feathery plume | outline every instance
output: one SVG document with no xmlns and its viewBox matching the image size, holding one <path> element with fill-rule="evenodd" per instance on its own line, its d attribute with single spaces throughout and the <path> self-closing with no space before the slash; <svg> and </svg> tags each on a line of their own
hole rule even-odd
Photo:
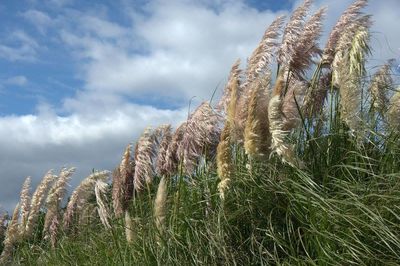
<svg viewBox="0 0 400 266">
<path fill-rule="evenodd" d="M 270 145 L 271 139 L 269 129 L 269 123 L 267 118 L 268 116 L 268 94 L 270 79 L 271 78 L 267 77 L 262 80 L 260 79 L 253 82 L 254 87 L 252 90 L 252 94 L 249 102 L 248 113 L 244 134 L 244 146 L 246 154 L 252 158 L 261 157 L 265 157 L 269 155 L 270 150 Z"/>
<path fill-rule="evenodd" d="M 46 173 L 46 174 L 36 189 L 32 197 L 29 215 L 25 228 L 24 235 L 25 239 L 31 237 L 40 213 L 40 209 L 41 209 L 46 199 L 49 190 L 55 178 L 56 177 L 52 174 L 52 170 L 51 170 Z"/>
<path fill-rule="evenodd" d="M 250 83 L 256 79 L 262 74 L 266 74 L 264 72 L 272 62 L 275 52 L 280 44 L 277 41 L 281 33 L 281 29 L 285 20 L 285 16 L 282 15 L 277 17 L 266 30 L 261 40 L 261 41 L 253 52 L 248 61 L 246 72 L 246 84 Z M 266 71 L 269 72 L 269 70 Z"/>
<path fill-rule="evenodd" d="M 131 143 L 126 148 L 119 167 L 119 173 L 121 181 L 121 186 L 115 190 L 119 189 L 118 197 L 114 200 L 119 200 L 122 208 L 122 210 L 126 210 L 129 202 L 133 198 L 134 184 L 134 165 L 135 163 L 131 156 Z M 120 215 L 120 213 L 117 214 Z"/>
<path fill-rule="evenodd" d="M 385 64 L 376 72 L 372 80 L 369 88 L 372 98 L 373 107 L 382 115 L 384 114 L 388 105 L 387 91 L 393 86 L 393 82 L 390 71 L 390 64 Z"/>
<path fill-rule="evenodd" d="M 269 102 L 268 111 L 268 115 L 270 127 L 271 139 L 271 150 L 276 153 L 281 157 L 283 162 L 285 162 L 294 167 L 303 167 L 303 163 L 299 160 L 295 154 L 293 145 L 289 144 L 286 139 L 290 132 L 289 130 L 285 130 L 288 126 L 285 120 L 285 116 L 282 109 L 283 103 L 282 96 L 286 85 L 283 79 L 283 75 L 280 75 L 277 80 L 273 91 L 273 95 Z"/>
<path fill-rule="evenodd" d="M 57 238 L 59 225 L 58 215 L 54 215 L 52 218 L 52 220 L 49 228 L 50 242 L 53 249 L 55 248 L 57 242 Z"/>
<path fill-rule="evenodd" d="M 289 69 L 298 76 L 301 77 L 304 75 L 305 71 L 309 69 L 313 62 L 313 58 L 321 54 L 321 51 L 319 47 L 317 42 L 321 35 L 322 31 L 322 21 L 324 17 L 326 12 L 326 8 L 321 8 L 314 14 L 313 14 L 309 20 L 305 22 L 303 30 L 297 41 L 294 45 L 294 53 L 291 59 Z"/>
<path fill-rule="evenodd" d="M 275 56 L 275 52 L 278 48 L 279 44 L 277 41 L 281 33 L 281 29 L 283 25 L 285 17 L 284 16 L 280 16 L 273 21 L 271 25 L 267 28 L 261 41 L 249 59 L 246 71 L 246 82 L 236 89 L 235 94 L 232 94 L 232 99 L 236 99 L 232 107 L 234 107 L 233 111 L 235 114 L 235 119 L 231 119 L 231 127 L 233 135 L 234 135 L 232 140 L 240 142 L 244 141 L 244 132 L 246 125 L 246 121 L 248 117 L 248 109 L 249 103 L 253 90 L 256 85 L 251 83 L 257 82 L 262 79 L 267 79 L 271 76 L 270 66 Z"/>
<path fill-rule="evenodd" d="M 134 188 L 136 191 L 140 191 L 144 189 L 145 183 L 147 185 L 151 184 L 155 174 L 154 163 L 155 158 L 156 154 L 156 132 L 153 132 L 151 128 L 146 128 L 138 141 L 138 147 L 136 155 L 135 163 L 134 178 Z"/>
<path fill-rule="evenodd" d="M 277 61 L 282 69 L 286 69 L 290 64 L 296 52 L 296 46 L 298 42 L 300 35 L 302 34 L 306 16 L 309 9 L 312 3 L 312 0 L 305 0 L 302 5 L 295 9 L 290 18 L 290 19 L 285 28 L 282 39 L 282 43 L 279 49 L 277 57 Z"/>
<path fill-rule="evenodd" d="M 339 86 L 341 116 L 352 132 L 359 132 L 360 120 L 361 92 L 361 78 L 365 72 L 365 57 L 370 51 L 368 46 L 369 36 L 368 27 L 362 26 L 358 24 L 344 32 L 338 43 L 338 50 L 332 63 L 333 77 L 334 83 Z"/>
<path fill-rule="evenodd" d="M 120 166 L 117 166 L 112 173 L 112 192 L 113 208 L 115 217 L 119 218 L 121 217 L 123 213 L 122 202 L 122 184 L 120 170 Z"/>
<path fill-rule="evenodd" d="M 125 211 L 125 230 L 126 238 L 128 243 L 132 243 L 134 239 L 133 229 L 134 227 L 134 222 L 130 215 L 128 211 Z"/>
<path fill-rule="evenodd" d="M 311 83 L 311 85 L 307 91 L 304 100 L 302 108 L 302 112 L 306 117 L 310 117 L 319 113 L 320 113 L 323 108 L 330 86 L 332 78 L 332 71 L 327 71 L 329 72 L 324 72 L 317 82 L 313 87 Z"/>
<path fill-rule="evenodd" d="M 389 128 L 390 128 L 395 131 L 400 132 L 400 87 L 398 87 L 396 93 L 391 97 L 388 109 L 386 113 L 386 115 L 388 122 Z"/>
<path fill-rule="evenodd" d="M 220 111 L 221 113 L 225 114 L 228 112 L 228 108 L 230 104 L 232 91 L 235 89 L 237 90 L 237 88 L 236 87 L 240 85 L 240 79 L 241 69 L 239 68 L 240 64 L 240 59 L 237 59 L 237 60 L 233 65 L 231 69 L 227 84 L 225 86 L 222 97 L 217 105 L 216 109 Z"/>
<path fill-rule="evenodd" d="M 221 180 L 218 185 L 218 188 L 221 199 L 224 200 L 225 196 L 225 192 L 229 185 L 230 180 L 233 173 L 232 159 L 231 140 L 230 135 L 231 129 L 230 122 L 226 121 L 225 125 L 221 133 L 220 140 L 217 149 L 217 158 L 216 156 L 217 164 L 217 172 L 220 179 Z"/>
<path fill-rule="evenodd" d="M 70 182 L 71 177 L 75 171 L 74 167 L 68 169 L 66 168 L 62 168 L 58 177 L 50 191 L 48 196 L 46 200 L 46 204 L 47 210 L 45 217 L 44 230 L 45 235 L 49 234 L 49 229 L 53 222 L 53 220 L 58 218 L 61 203 L 64 198 L 67 191 L 67 187 L 69 180 Z M 58 225 L 58 220 L 57 223 Z"/>
<path fill-rule="evenodd" d="M 183 163 L 186 174 L 188 175 L 192 174 L 201 156 L 206 152 L 211 155 L 217 146 L 220 132 L 219 123 L 221 119 L 219 115 L 212 109 L 208 102 L 203 102 L 191 115 L 188 120 L 184 135 L 182 141 L 182 145 L 179 146 L 178 150 L 178 154 L 183 154 Z"/>
<path fill-rule="evenodd" d="M 167 212 L 166 208 L 167 200 L 167 180 L 165 176 L 163 176 L 160 181 L 157 191 L 154 204 L 154 212 L 155 224 L 157 229 L 160 234 L 164 231 L 165 225 L 166 212 Z"/>
<path fill-rule="evenodd" d="M 166 172 L 171 176 L 177 174 L 178 169 L 178 165 L 181 159 L 182 155 L 178 153 L 179 146 L 180 146 L 184 136 L 187 124 L 186 120 L 176 129 L 172 138 L 171 144 L 168 147 L 165 158 L 165 162 L 163 168 L 165 172 Z"/>
<path fill-rule="evenodd" d="M 87 200 L 89 196 L 93 194 L 94 186 L 97 180 L 107 181 L 109 177 L 110 171 L 99 171 L 101 172 L 96 172 L 90 175 L 83 180 L 73 192 L 69 201 L 67 205 L 66 210 L 64 214 L 63 221 L 64 228 L 67 229 L 71 226 L 72 220 L 76 211 L 81 211 Z"/>
<path fill-rule="evenodd" d="M 26 224 L 29 216 L 31 200 L 30 194 L 31 184 L 31 178 L 27 177 L 23 185 L 20 196 L 20 217 L 21 217 L 19 226 L 19 230 L 20 234 L 24 234 Z"/>
<path fill-rule="evenodd" d="M 171 143 L 172 139 L 172 130 L 170 125 L 164 125 L 164 127 L 160 128 L 162 137 L 160 144 L 159 150 L 156 161 L 156 173 L 160 176 L 165 176 L 169 174 L 168 169 L 165 168 L 167 155 L 167 152 Z"/>
<path fill-rule="evenodd" d="M 18 221 L 20 208 L 18 203 L 14 210 L 11 220 L 10 220 L 6 231 L 3 250 L 0 256 L 0 265 L 6 265 L 7 262 L 11 259 L 13 251 L 15 245 L 19 239 L 20 235 L 18 229 Z"/>
<path fill-rule="evenodd" d="M 284 114 L 283 129 L 285 131 L 290 131 L 298 126 L 301 120 L 301 115 L 300 117 L 299 108 L 303 107 L 303 102 L 304 96 L 307 90 L 308 86 L 304 81 L 301 81 L 295 77 L 292 77 L 289 82 L 289 87 L 288 85 L 287 91 L 283 99 L 282 108 L 283 116 Z"/>
<path fill-rule="evenodd" d="M 3 239 L 5 231 L 5 229 L 6 229 L 4 224 L 7 219 L 7 214 L 2 214 L 4 215 L 0 215 L 0 239 Z"/>
<path fill-rule="evenodd" d="M 366 0 L 357 0 L 351 5 L 347 8 L 341 16 L 331 32 L 323 52 L 323 61 L 325 65 L 330 65 L 333 61 L 336 52 L 336 48 L 341 36 L 346 30 L 348 26 L 358 19 L 361 14 L 360 10 L 366 6 L 368 1 Z"/>
<path fill-rule="evenodd" d="M 110 223 L 109 222 L 110 216 L 107 205 L 106 204 L 106 197 L 104 197 L 107 191 L 107 183 L 101 180 L 97 180 L 95 184 L 95 193 L 97 205 L 97 208 L 100 219 L 102 223 L 106 229 L 110 229 L 111 227 Z"/>
</svg>

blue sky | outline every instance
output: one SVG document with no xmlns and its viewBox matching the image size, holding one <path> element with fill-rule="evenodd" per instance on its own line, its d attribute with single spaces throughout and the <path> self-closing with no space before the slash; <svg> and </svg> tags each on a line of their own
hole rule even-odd
<svg viewBox="0 0 400 266">
<path fill-rule="evenodd" d="M 261 37 L 266 27 L 278 14 L 288 14 L 302 1 L 248 0 L 148 0 L 131 1 L 127 0 L 102 1 L 54 0 L 1 0 L 0 7 L 0 178 L 8 186 L 0 188 L 0 205 L 8 209 L 16 203 L 20 187 L 25 177 L 31 174 L 34 185 L 49 168 L 57 171 L 63 166 L 76 166 L 78 170 L 72 182 L 72 187 L 93 169 L 112 169 L 120 159 L 125 145 L 136 140 L 146 126 L 167 123 L 175 125 L 185 119 L 189 99 L 195 96 L 195 104 L 210 98 L 215 88 L 222 88 L 231 65 L 239 57 L 244 62 Z M 395 58 L 399 65 L 400 51 L 400 37 L 397 22 L 400 9 L 400 0 L 385 0 L 385 5 L 373 0 L 365 11 L 374 15 L 373 37 L 371 44 L 374 49 L 373 61 L 369 64 L 369 68 L 383 64 L 390 58 Z M 313 10 L 322 6 L 328 6 L 322 43 L 339 16 L 352 1 L 348 0 L 315 0 Z"/>
</svg>

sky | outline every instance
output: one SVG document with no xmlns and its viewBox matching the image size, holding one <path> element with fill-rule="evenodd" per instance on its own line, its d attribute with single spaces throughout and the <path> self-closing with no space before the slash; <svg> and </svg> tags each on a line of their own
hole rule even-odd
<svg viewBox="0 0 400 266">
<path fill-rule="evenodd" d="M 271 0 L 112 0 L 105 1 L 51 0 L 0 0 L 0 181 L 0 209 L 10 211 L 18 201 L 20 189 L 25 178 L 31 175 L 34 187 L 48 170 L 53 168 L 56 174 L 64 165 L 77 167 L 70 190 L 94 169 L 112 170 L 120 160 L 125 146 L 136 141 L 138 137 L 146 126 L 156 126 L 163 123 L 179 124 L 187 116 L 190 99 L 194 98 L 192 107 L 204 100 L 209 100 L 216 88 L 220 94 L 231 66 L 240 57 L 243 63 L 258 43 L 265 29 L 277 15 L 290 13 L 302 1 L 294 0 L 279 1 Z M 365 12 L 373 15 L 374 24 L 371 30 L 373 54 L 368 64 L 370 72 L 393 57 L 395 66 L 400 64 L 400 37 L 398 25 L 400 0 L 371 0 Z M 324 24 L 324 34 L 321 40 L 323 46 L 330 29 L 352 0 L 315 0 L 312 10 L 327 5 L 328 11 Z"/>
</svg>

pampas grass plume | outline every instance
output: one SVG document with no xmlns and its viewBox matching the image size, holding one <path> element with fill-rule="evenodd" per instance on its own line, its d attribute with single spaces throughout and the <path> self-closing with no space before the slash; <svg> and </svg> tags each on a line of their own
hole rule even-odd
<svg viewBox="0 0 400 266">
<path fill-rule="evenodd" d="M 20 215 L 20 219 L 19 230 L 21 234 L 24 234 L 26 224 L 29 216 L 31 201 L 30 191 L 31 187 L 31 177 L 27 177 L 23 185 L 20 196 L 20 210 L 21 208 Z"/>
<path fill-rule="evenodd" d="M 55 178 L 56 177 L 52 174 L 52 170 L 51 170 L 46 173 L 46 174 L 41 181 L 35 191 L 32 197 L 29 216 L 25 227 L 24 237 L 27 238 L 31 237 L 40 213 L 40 209 L 41 209 L 46 199 L 49 190 Z"/>
<path fill-rule="evenodd" d="M 154 215 L 155 223 L 157 230 L 161 235 L 164 230 L 165 226 L 165 222 L 167 210 L 167 180 L 165 176 L 163 176 L 160 181 L 157 191 L 154 203 Z"/>
<path fill-rule="evenodd" d="M 14 210 L 11 220 L 10 220 L 6 231 L 3 250 L 0 256 L 0 265 L 5 265 L 9 261 L 12 256 L 14 246 L 17 242 L 19 240 L 20 236 L 18 229 L 18 221 L 20 209 L 20 205 L 18 203 Z"/>
</svg>

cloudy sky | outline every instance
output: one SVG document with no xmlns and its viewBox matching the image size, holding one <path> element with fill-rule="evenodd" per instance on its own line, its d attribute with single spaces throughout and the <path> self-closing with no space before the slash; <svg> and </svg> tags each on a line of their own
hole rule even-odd
<svg viewBox="0 0 400 266">
<path fill-rule="evenodd" d="M 0 0 L 0 181 L 0 208 L 10 210 L 17 202 L 20 188 L 26 176 L 32 176 L 34 186 L 48 169 L 58 170 L 63 166 L 77 166 L 77 171 L 72 182 L 73 187 L 93 169 L 105 169 L 112 170 L 119 160 L 126 145 L 136 140 L 145 126 L 171 123 L 175 125 L 184 119 L 187 113 L 189 100 L 195 95 L 195 104 L 210 98 L 215 88 L 221 90 L 232 63 L 239 57 L 244 61 L 258 42 L 269 23 L 279 14 L 288 14 L 301 1 L 249 0 L 108 0 L 99 1 L 57 0 Z M 400 36 L 398 26 L 400 0 L 371 0 L 366 12 L 374 15 L 372 45 L 375 53 L 369 65 L 371 69 L 384 63 L 394 57 L 399 65 L 400 51 Z M 339 16 L 353 0 L 316 0 L 313 8 L 328 6 L 328 13 L 325 23 L 325 37 Z"/>
</svg>

